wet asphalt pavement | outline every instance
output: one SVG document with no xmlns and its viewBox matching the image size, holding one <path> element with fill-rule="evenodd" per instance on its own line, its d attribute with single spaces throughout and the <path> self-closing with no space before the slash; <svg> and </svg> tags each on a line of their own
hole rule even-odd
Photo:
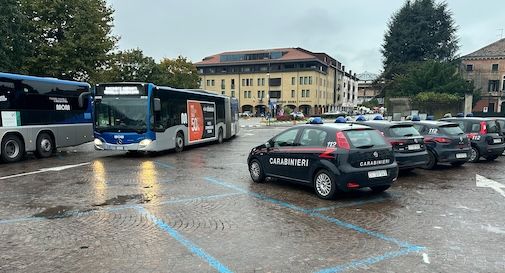
<svg viewBox="0 0 505 273">
<path fill-rule="evenodd" d="M 444 166 L 432 171 L 420 170 L 402 174 L 390 190 L 378 195 L 365 190 L 347 194 L 334 201 L 319 200 L 311 188 L 280 181 L 271 181 L 265 184 L 253 184 L 247 170 L 246 159 L 251 148 L 286 128 L 264 127 L 243 129 L 238 137 L 223 144 L 205 145 L 189 149 L 179 154 L 169 152 L 151 156 L 132 156 L 124 153 L 94 152 L 90 144 L 63 150 L 48 160 L 36 160 L 30 156 L 22 162 L 14 164 L 0 164 L 0 272 L 364 272 L 505 272 L 505 196 L 490 187 L 476 187 L 476 173 L 505 185 L 505 156 L 496 161 L 467 164 L 459 168 Z"/>
</svg>

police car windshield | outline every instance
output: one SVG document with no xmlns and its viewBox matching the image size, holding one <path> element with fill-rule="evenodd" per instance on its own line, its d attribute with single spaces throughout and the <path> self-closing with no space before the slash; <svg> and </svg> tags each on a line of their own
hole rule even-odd
<svg viewBox="0 0 505 273">
<path fill-rule="evenodd" d="M 464 133 L 460 127 L 456 124 L 452 124 L 450 125 L 442 126 L 440 127 L 443 133 L 444 133 L 451 136 L 463 135 Z"/>
<path fill-rule="evenodd" d="M 377 130 L 350 130 L 345 132 L 351 144 L 356 148 L 368 148 L 380 146 L 385 146 L 387 145 L 384 139 Z"/>
<path fill-rule="evenodd" d="M 391 136 L 394 137 L 405 137 L 420 136 L 419 132 L 412 126 L 410 125 L 404 126 L 406 125 L 402 126 L 395 126 L 390 128 L 389 131 Z"/>
</svg>

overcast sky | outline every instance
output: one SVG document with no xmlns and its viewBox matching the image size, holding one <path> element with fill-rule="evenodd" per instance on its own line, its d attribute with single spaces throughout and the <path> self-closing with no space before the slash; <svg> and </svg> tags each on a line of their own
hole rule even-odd
<svg viewBox="0 0 505 273">
<path fill-rule="evenodd" d="M 120 36 L 119 49 L 141 48 L 145 54 L 158 60 L 164 57 L 172 58 L 182 55 L 196 62 L 207 56 L 225 51 L 290 47 L 302 47 L 311 51 L 326 53 L 342 62 L 347 68 L 359 73 L 366 71 L 377 73 L 383 68 L 380 49 L 386 27 L 391 15 L 401 7 L 405 0 L 354 0 L 350 1 L 328 0 L 258 0 L 254 1 L 236 0 L 141 0 L 107 0 L 115 10 L 115 23 L 114 34 Z M 503 13 L 505 6 L 505 0 L 448 0 L 447 2 L 458 27 L 457 35 L 460 39 L 460 55 L 465 55 L 499 39 L 505 24 Z"/>
</svg>

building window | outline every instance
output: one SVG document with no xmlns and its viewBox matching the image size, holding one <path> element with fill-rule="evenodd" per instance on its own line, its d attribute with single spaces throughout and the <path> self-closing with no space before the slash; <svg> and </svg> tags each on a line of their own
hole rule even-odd
<svg viewBox="0 0 505 273">
<path fill-rule="evenodd" d="M 211 80 L 211 85 L 214 86 L 215 86 L 215 80 Z"/>
<path fill-rule="evenodd" d="M 263 91 L 265 90 L 261 91 L 261 98 L 265 98 L 265 91 Z"/>
<path fill-rule="evenodd" d="M 291 84 L 294 85 L 296 84 L 296 77 L 292 77 L 291 80 Z"/>
<path fill-rule="evenodd" d="M 264 86 L 265 86 L 265 78 L 262 78 L 261 81 L 261 85 Z"/>
<path fill-rule="evenodd" d="M 257 85 L 260 86 L 261 86 L 261 80 L 259 77 L 257 80 Z"/>
<path fill-rule="evenodd" d="M 260 99 L 261 99 L 261 91 L 258 90 L 257 93 L 257 98 Z"/>
<path fill-rule="evenodd" d="M 303 77 L 300 77 L 299 80 L 299 84 L 302 85 L 303 83 Z"/>
<path fill-rule="evenodd" d="M 246 79 L 242 79 L 242 86 L 246 86 Z"/>
<path fill-rule="evenodd" d="M 233 79 L 231 79 L 231 89 L 235 89 L 235 80 Z"/>
<path fill-rule="evenodd" d="M 304 77 L 303 81 L 304 85 L 308 84 L 308 77 Z"/>
<path fill-rule="evenodd" d="M 244 91 L 244 98 L 247 98 L 248 96 L 248 91 Z"/>
<path fill-rule="evenodd" d="M 248 91 L 248 98 L 251 98 L 252 96 L 252 91 Z"/>
<path fill-rule="evenodd" d="M 291 90 L 291 98 L 294 98 L 295 96 L 295 90 Z"/>
<path fill-rule="evenodd" d="M 505 75 L 503 78 L 503 85 L 502 90 L 505 91 Z"/>
<path fill-rule="evenodd" d="M 498 71 L 499 65 L 497 64 L 492 64 L 492 72 L 497 72 Z"/>
<path fill-rule="evenodd" d="M 311 85 L 312 83 L 312 78 L 310 75 L 308 78 L 308 84 Z"/>
<path fill-rule="evenodd" d="M 499 80 L 489 80 L 488 87 L 488 92 L 498 91 L 499 87 Z"/>
<path fill-rule="evenodd" d="M 221 93 L 223 95 L 225 95 L 225 90 L 222 90 Z"/>
<path fill-rule="evenodd" d="M 207 86 L 210 86 L 211 81 L 209 80 L 205 81 L 207 82 Z"/>
<path fill-rule="evenodd" d="M 306 97 L 310 97 L 310 90 L 306 90 Z"/>
<path fill-rule="evenodd" d="M 469 72 L 473 71 L 473 64 L 467 64 L 466 67 L 466 71 Z"/>
<path fill-rule="evenodd" d="M 223 78 L 221 81 L 221 89 L 225 89 L 225 81 Z"/>
<path fill-rule="evenodd" d="M 231 92 L 231 97 L 235 97 L 235 92 L 233 89 Z"/>
</svg>

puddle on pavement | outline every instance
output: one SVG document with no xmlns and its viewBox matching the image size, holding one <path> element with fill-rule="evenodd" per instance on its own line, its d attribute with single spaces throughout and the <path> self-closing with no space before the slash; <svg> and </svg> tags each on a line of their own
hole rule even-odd
<svg viewBox="0 0 505 273">
<path fill-rule="evenodd" d="M 55 207 L 48 208 L 41 212 L 34 215 L 32 216 L 35 217 L 41 217 L 49 219 L 53 219 L 60 218 L 69 217 L 72 215 L 68 212 L 72 210 L 72 207 L 66 206 L 57 206 Z"/>
<path fill-rule="evenodd" d="M 104 202 L 99 204 L 95 204 L 94 206 L 100 206 L 117 205 L 121 205 L 133 202 L 133 203 L 142 204 L 150 202 L 152 199 L 152 197 L 142 194 L 135 194 L 131 195 L 119 195 L 113 198 L 109 199 Z"/>
</svg>

